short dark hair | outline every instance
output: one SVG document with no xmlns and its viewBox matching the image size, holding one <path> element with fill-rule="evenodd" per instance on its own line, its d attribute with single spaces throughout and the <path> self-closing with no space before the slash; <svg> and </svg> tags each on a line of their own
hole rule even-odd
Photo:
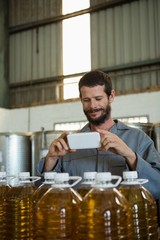
<svg viewBox="0 0 160 240">
<path fill-rule="evenodd" d="M 82 77 L 79 82 L 79 93 L 81 98 L 81 91 L 80 91 L 82 86 L 93 87 L 99 85 L 103 86 L 103 85 L 105 86 L 104 91 L 105 92 L 107 96 L 109 96 L 111 95 L 112 87 L 112 82 L 110 76 L 106 74 L 106 73 L 99 70 L 93 70 L 89 72 L 82 76 Z"/>
</svg>

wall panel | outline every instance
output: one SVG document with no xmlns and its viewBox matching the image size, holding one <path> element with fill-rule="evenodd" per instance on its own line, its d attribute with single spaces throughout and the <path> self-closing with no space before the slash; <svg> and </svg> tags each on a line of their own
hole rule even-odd
<svg viewBox="0 0 160 240">
<path fill-rule="evenodd" d="M 95 13 L 91 13 L 91 30 L 92 34 L 91 43 L 92 49 L 92 68 L 104 68 L 110 66 L 109 59 L 113 59 L 112 66 L 125 64 L 133 62 L 155 59 L 160 57 L 159 44 L 160 40 L 159 36 L 160 32 L 160 25 L 156 5 L 159 9 L 159 0 L 142 0 L 140 1 L 135 1 L 125 4 L 118 6 L 113 7 L 112 9 L 108 8 Z M 107 44 L 109 36 L 112 42 L 109 44 Z M 111 49 L 109 48 L 112 43 Z M 111 26 L 110 28 L 107 26 Z"/>
<path fill-rule="evenodd" d="M 114 78 L 114 87 L 118 94 L 156 90 L 160 89 L 160 66 L 159 62 L 160 56 L 160 1 L 158 0 L 116 1 L 120 3 L 112 5 L 110 4 L 106 5 L 103 3 L 116 2 L 111 0 L 91 0 L 91 7 L 102 4 L 104 8 L 90 9 L 91 17 L 91 55 L 92 69 L 101 69 L 110 73 Z M 61 0 L 10 0 L 10 71 L 9 79 L 10 83 L 10 107 L 16 107 L 44 104 L 63 100 L 63 87 L 62 83 L 63 79 L 62 75 L 63 71 L 62 60 L 63 56 L 62 45 L 62 37 Z M 56 19 L 55 21 L 51 23 L 52 19 Z"/>
<path fill-rule="evenodd" d="M 106 44 L 103 44 L 105 48 L 104 50 L 104 54 L 106 51 L 106 66 L 108 66 L 109 67 L 114 65 L 114 58 L 115 54 L 114 49 L 114 43 L 115 39 L 114 26 L 113 13 L 113 9 L 111 8 L 109 8 L 106 16 L 106 21 L 105 32 L 106 40 Z"/>
<path fill-rule="evenodd" d="M 14 0 L 9 0 L 9 12 L 10 10 L 9 19 L 9 23 L 10 27 L 29 23 L 33 22 L 37 22 L 38 20 L 42 20 L 47 19 L 51 17 L 55 17 L 59 15 L 61 15 L 62 11 L 61 10 L 61 0 Z"/>
<path fill-rule="evenodd" d="M 154 89 L 159 89 L 159 80 L 160 64 L 159 66 L 160 52 L 159 46 L 160 38 L 160 18 L 158 12 L 160 12 L 160 0 L 141 0 L 125 3 L 96 12 L 91 13 L 91 61 L 93 69 L 108 69 L 113 68 L 113 73 L 115 68 L 120 69 L 124 69 L 124 71 L 116 70 L 115 77 L 116 75 L 115 87 L 119 94 L 140 91 L 144 91 Z M 139 67 L 144 61 L 144 66 L 139 68 Z M 135 67 L 132 69 L 132 64 Z M 153 63 L 154 60 L 155 66 Z"/>
<path fill-rule="evenodd" d="M 17 33 L 10 36 L 10 83 L 15 83 L 19 82 L 32 81 L 39 79 L 43 79 L 59 75 L 62 73 L 62 57 L 61 36 L 58 35 L 62 33 L 59 28 L 61 28 L 61 24 L 60 23 L 56 24 L 52 24 L 41 27 L 31 30 L 29 30 Z"/>
</svg>

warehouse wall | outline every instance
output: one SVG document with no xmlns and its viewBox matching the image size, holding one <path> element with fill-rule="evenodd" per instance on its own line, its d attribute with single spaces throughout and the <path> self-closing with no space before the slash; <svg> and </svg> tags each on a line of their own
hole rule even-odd
<svg viewBox="0 0 160 240">
<path fill-rule="evenodd" d="M 8 89 L 9 85 L 8 76 L 8 64 L 5 63 L 8 61 L 8 31 L 7 10 L 8 2 L 7 0 L 5 1 L 0 1 L 0 106 L 3 107 L 7 107 L 9 103 L 9 93 Z"/>
<path fill-rule="evenodd" d="M 100 69 L 109 73 L 113 79 L 113 85 L 119 95 L 148 91 L 160 90 L 160 49 L 159 45 L 160 39 L 160 18 L 159 14 L 160 8 L 160 0 L 129 0 L 131 1 L 121 0 L 117 1 L 111 0 L 90 0 L 90 8 L 80 11 L 62 15 L 62 1 L 50 0 L 39 0 L 31 1 L 11 0 L 9 6 L 9 45 L 10 49 L 9 62 L 9 73 L 10 101 L 9 108 L 27 107 L 52 103 L 64 102 L 63 93 L 63 79 L 67 77 L 63 71 L 63 28 L 62 26 L 66 19 L 74 22 L 75 18 L 83 16 L 86 12 L 90 14 L 91 52 L 91 69 Z M 81 70 L 69 70 L 67 74 L 69 74 L 68 78 L 82 75 Z M 85 48 L 85 41 L 75 42 L 73 44 L 83 52 Z M 72 51 L 77 51 L 68 44 L 68 48 L 71 52 L 68 55 L 68 62 L 72 55 Z M 67 31 L 71 38 L 75 40 L 76 31 Z M 79 66 L 84 61 L 83 57 L 78 58 L 78 55 L 75 59 Z M 85 40 L 85 33 L 79 38 Z"/>
<path fill-rule="evenodd" d="M 53 130 L 54 123 L 62 122 L 85 121 L 86 119 L 83 113 L 81 104 L 78 100 L 77 102 L 71 103 L 71 102 L 59 104 L 54 104 L 27 108 L 8 110 L 4 109 L 0 109 L 0 113 L 1 117 L 0 122 L 0 132 L 6 132 L 10 131 L 15 132 L 26 132 L 30 131 L 33 132 L 37 131 L 41 131 L 41 127 L 43 127 L 47 130 Z M 150 123 L 155 123 L 160 121 L 160 111 L 155 109 L 159 109 L 160 96 L 160 92 L 148 92 L 148 93 L 125 95 L 116 97 L 114 102 L 112 105 L 112 116 L 115 118 L 137 116 L 148 115 Z"/>
<path fill-rule="evenodd" d="M 0 132 L 13 131 L 39 131 L 42 126 L 47 130 L 52 130 L 54 123 L 59 122 L 80 121 L 84 121 L 85 117 L 81 108 L 81 104 L 75 98 L 75 102 L 63 102 L 63 86 L 62 45 L 62 34 L 61 1 L 51 0 L 42 1 L 42 0 L 31 1 L 11 0 L 9 3 L 9 42 L 10 47 L 9 76 L 10 107 L 15 108 L 11 110 L 0 109 L 1 118 L 0 121 Z M 160 84 L 160 49 L 159 45 L 160 37 L 159 12 L 160 8 L 160 4 L 159 0 L 151 0 L 127 1 L 120 0 L 121 4 L 107 4 L 103 8 L 99 8 L 95 11 L 93 7 L 102 3 L 109 2 L 105 0 L 91 0 L 91 8 L 88 10 L 91 15 L 91 42 L 92 68 L 98 68 L 110 73 L 113 78 L 113 85 L 118 95 L 113 105 L 113 117 L 126 117 L 142 115 L 149 115 L 149 122 L 160 122 L 159 112 Z M 0 81 L 1 85 L 0 92 L 3 88 L 3 100 L 7 99 L 5 90 L 8 83 L 3 76 L 4 70 L 4 64 L 3 68 L 0 72 Z M 0 56 L 4 62 L 3 51 Z M 58 104 L 52 104 L 56 102 L 62 102 Z M 20 109 L 15 109 L 19 107 L 23 107 Z M 4 0 L 0 2 L 7 2 Z M 45 105 L 51 103 L 51 105 Z"/>
</svg>

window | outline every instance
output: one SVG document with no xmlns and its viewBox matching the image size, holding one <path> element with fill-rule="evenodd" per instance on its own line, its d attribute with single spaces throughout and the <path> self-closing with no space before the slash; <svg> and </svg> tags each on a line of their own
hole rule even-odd
<svg viewBox="0 0 160 240">
<path fill-rule="evenodd" d="M 78 121 L 80 122 L 76 122 L 60 123 L 55 123 L 54 125 L 54 129 L 57 131 L 70 131 L 79 130 L 88 122 L 86 121 Z"/>
<path fill-rule="evenodd" d="M 74 17 L 64 20 L 62 24 L 63 30 L 63 74 L 66 75 L 84 72 L 91 70 L 91 64 L 90 41 L 90 14 L 85 14 L 78 16 Z M 76 98 L 79 97 L 78 88 L 77 84 L 81 76 L 73 78 L 68 78 L 64 79 L 64 99 Z M 63 14 L 65 14 L 84 9 L 89 7 L 89 1 L 87 0 L 84 1 L 80 0 L 63 0 L 62 10 Z"/>
<path fill-rule="evenodd" d="M 65 101 L 67 99 L 75 98 L 79 97 L 78 84 L 78 82 L 80 77 L 76 77 L 74 78 L 68 78 L 64 79 L 64 97 Z"/>
<path fill-rule="evenodd" d="M 130 117 L 118 118 L 118 120 L 126 123 L 148 123 L 149 121 L 148 116 L 138 116 L 134 117 Z"/>
<path fill-rule="evenodd" d="M 54 125 L 54 129 L 58 131 L 65 131 L 69 130 L 70 131 L 79 130 L 86 124 L 87 124 L 88 121 L 79 121 L 77 122 L 71 122 L 55 123 Z M 134 123 L 139 124 L 143 124 L 148 123 L 148 116 L 138 116 L 140 117 L 136 116 L 138 117 L 132 117 L 118 118 L 118 120 L 127 123 L 125 124 L 130 123 L 128 124 L 133 123 L 134 126 Z"/>
</svg>

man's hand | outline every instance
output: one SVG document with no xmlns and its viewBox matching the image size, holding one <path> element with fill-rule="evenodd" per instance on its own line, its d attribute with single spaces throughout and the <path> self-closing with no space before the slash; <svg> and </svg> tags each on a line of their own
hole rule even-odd
<svg viewBox="0 0 160 240">
<path fill-rule="evenodd" d="M 69 149 L 69 147 L 67 143 L 67 138 L 68 132 L 64 132 L 56 139 L 52 142 L 49 148 L 49 150 L 45 158 L 45 162 L 43 170 L 43 172 L 45 171 L 49 171 L 53 169 L 56 164 L 59 157 L 62 156 L 63 156 L 70 152 L 74 152 L 77 150 L 71 149 L 73 150 Z"/>
<path fill-rule="evenodd" d="M 127 146 L 125 142 L 121 140 L 118 136 L 106 130 L 98 129 L 97 131 L 100 133 L 101 137 L 101 148 L 97 149 L 103 151 L 110 151 L 119 155 L 125 158 L 128 164 L 132 170 L 135 170 L 136 168 L 136 155 L 132 150 L 132 149 Z"/>
</svg>

